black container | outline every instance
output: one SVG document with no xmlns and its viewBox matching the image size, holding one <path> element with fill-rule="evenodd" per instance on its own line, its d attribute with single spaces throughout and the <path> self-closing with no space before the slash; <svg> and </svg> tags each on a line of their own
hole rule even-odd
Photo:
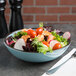
<svg viewBox="0 0 76 76">
<path fill-rule="evenodd" d="M 6 36 L 8 32 L 7 25 L 5 18 L 4 12 L 6 3 L 6 0 L 0 0 L 0 38 L 2 38 Z"/>
<path fill-rule="evenodd" d="M 23 22 L 21 14 L 21 8 L 22 6 L 21 5 L 23 1 L 24 0 L 9 0 L 11 11 L 10 15 L 11 13 L 10 18 L 9 31 L 12 32 L 16 30 L 22 29 L 23 27 Z"/>
</svg>

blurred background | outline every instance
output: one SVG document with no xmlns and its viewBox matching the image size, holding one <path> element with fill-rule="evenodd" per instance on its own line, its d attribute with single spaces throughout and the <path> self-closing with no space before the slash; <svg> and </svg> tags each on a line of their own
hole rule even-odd
<svg viewBox="0 0 76 76">
<path fill-rule="evenodd" d="M 23 0 L 22 9 L 22 15 L 23 21 L 25 25 L 30 24 L 38 24 L 39 22 L 43 22 L 47 24 L 47 23 L 54 24 L 76 24 L 76 0 Z M 5 10 L 5 14 L 8 25 L 9 23 L 10 9 L 10 7 L 8 1 L 7 2 L 6 9 Z"/>
</svg>

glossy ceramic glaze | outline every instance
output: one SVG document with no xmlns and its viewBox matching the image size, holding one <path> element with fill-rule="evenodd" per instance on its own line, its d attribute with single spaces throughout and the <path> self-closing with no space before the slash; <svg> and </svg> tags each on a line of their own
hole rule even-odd
<svg viewBox="0 0 76 76">
<path fill-rule="evenodd" d="M 25 61 L 32 62 L 45 62 L 53 60 L 57 58 L 63 54 L 67 49 L 70 45 L 70 44 L 60 49 L 56 50 L 55 49 L 52 53 L 48 52 L 44 55 L 45 54 L 39 53 L 27 52 L 23 52 L 19 50 L 9 47 L 5 42 L 4 40 L 4 43 L 8 50 L 10 52 L 15 56 L 20 59 Z M 16 31 L 6 37 L 7 39 L 10 35 L 11 36 L 15 33 L 19 31 Z"/>
</svg>

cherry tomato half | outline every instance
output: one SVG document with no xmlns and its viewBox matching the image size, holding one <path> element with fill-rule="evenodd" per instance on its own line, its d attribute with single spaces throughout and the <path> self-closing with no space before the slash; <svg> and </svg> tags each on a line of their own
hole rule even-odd
<svg viewBox="0 0 76 76">
<path fill-rule="evenodd" d="M 60 43 L 56 43 L 53 48 L 53 50 L 60 49 L 62 47 Z"/>
<path fill-rule="evenodd" d="M 36 31 L 37 35 L 40 34 L 40 36 L 43 32 L 43 28 L 41 27 L 37 28 Z"/>
<path fill-rule="evenodd" d="M 34 30 L 30 29 L 27 31 L 28 35 L 30 35 L 31 38 L 33 38 L 37 36 L 36 32 Z"/>
<path fill-rule="evenodd" d="M 49 46 L 48 42 L 44 41 L 42 43 L 48 47 L 49 47 Z"/>
</svg>

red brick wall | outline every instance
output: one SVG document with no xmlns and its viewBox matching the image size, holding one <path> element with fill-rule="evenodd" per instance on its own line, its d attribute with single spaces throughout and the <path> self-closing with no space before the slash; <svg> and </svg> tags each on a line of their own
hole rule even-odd
<svg viewBox="0 0 76 76">
<path fill-rule="evenodd" d="M 23 0 L 22 9 L 22 15 L 24 24 L 33 24 L 41 22 L 48 23 L 54 23 L 67 24 L 65 23 L 71 24 L 75 24 L 76 22 L 76 0 Z M 9 23 L 9 14 L 10 16 L 9 12 L 10 14 L 9 6 L 8 2 L 7 2 L 5 14 L 6 15 L 7 23 Z"/>
</svg>

